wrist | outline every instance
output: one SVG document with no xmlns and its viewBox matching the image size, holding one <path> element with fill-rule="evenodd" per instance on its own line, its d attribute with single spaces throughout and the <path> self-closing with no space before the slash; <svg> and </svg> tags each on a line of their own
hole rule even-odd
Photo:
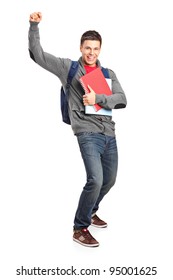
<svg viewBox="0 0 173 280">
<path fill-rule="evenodd" d="M 101 94 L 96 94 L 95 101 L 96 105 L 98 103 L 102 103 L 103 101 L 103 95 Z"/>
<path fill-rule="evenodd" d="M 38 26 L 39 22 L 32 21 L 28 21 L 30 22 L 30 26 L 32 30 L 37 30 L 38 28 Z"/>
</svg>

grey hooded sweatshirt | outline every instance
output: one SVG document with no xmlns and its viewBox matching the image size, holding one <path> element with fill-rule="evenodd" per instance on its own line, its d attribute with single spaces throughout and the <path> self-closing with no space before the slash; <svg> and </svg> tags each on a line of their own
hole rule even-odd
<svg viewBox="0 0 173 280">
<path fill-rule="evenodd" d="M 89 115 L 85 114 L 85 109 L 83 103 L 83 99 L 84 91 L 79 81 L 79 78 L 86 73 L 81 56 L 78 61 L 79 65 L 77 72 L 71 83 L 68 102 L 69 102 L 69 113 L 71 124 L 72 129 L 75 135 L 82 132 L 89 132 L 102 133 L 109 136 L 115 136 L 115 122 L 113 121 L 111 116 L 97 115 Z M 45 69 L 56 75 L 60 80 L 64 88 L 66 87 L 68 73 L 71 65 L 72 60 L 67 58 L 62 58 L 56 57 L 44 51 L 40 43 L 40 38 L 38 24 L 37 22 L 30 22 L 29 35 L 29 47 L 30 57 L 39 65 Z M 127 103 L 125 94 L 115 74 L 112 70 L 108 69 L 110 77 L 112 81 L 112 95 L 108 96 L 104 94 L 96 94 L 96 103 L 104 108 L 109 109 L 114 109 L 125 108 Z M 101 67 L 100 61 L 97 60 L 98 67 Z"/>
</svg>

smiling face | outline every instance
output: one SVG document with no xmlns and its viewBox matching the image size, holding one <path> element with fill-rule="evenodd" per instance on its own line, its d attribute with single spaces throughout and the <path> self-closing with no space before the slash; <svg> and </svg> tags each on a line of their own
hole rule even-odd
<svg viewBox="0 0 173 280">
<path fill-rule="evenodd" d="M 98 58 L 101 48 L 100 41 L 96 40 L 85 40 L 80 47 L 80 50 L 82 54 L 82 57 L 83 63 L 92 67 L 94 67 Z"/>
</svg>

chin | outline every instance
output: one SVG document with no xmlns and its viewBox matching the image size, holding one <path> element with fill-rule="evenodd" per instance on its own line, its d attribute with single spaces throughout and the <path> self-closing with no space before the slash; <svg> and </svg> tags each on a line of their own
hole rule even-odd
<svg viewBox="0 0 173 280">
<path fill-rule="evenodd" d="M 96 64 L 96 61 L 92 61 L 91 63 L 91 61 L 87 61 L 86 64 L 91 66 Z"/>
</svg>

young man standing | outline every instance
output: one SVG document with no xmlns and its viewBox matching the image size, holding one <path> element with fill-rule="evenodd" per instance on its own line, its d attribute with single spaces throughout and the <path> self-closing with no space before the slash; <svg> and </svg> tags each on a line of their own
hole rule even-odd
<svg viewBox="0 0 173 280">
<path fill-rule="evenodd" d="M 74 220 L 73 236 L 73 240 L 84 246 L 93 247 L 99 246 L 99 242 L 92 236 L 88 229 L 90 225 L 102 228 L 107 226 L 107 223 L 100 219 L 96 213 L 99 207 L 101 201 L 115 183 L 117 172 L 118 160 L 118 156 L 115 132 L 115 124 L 112 120 L 111 116 L 89 114 L 85 114 L 85 105 L 91 105 L 98 104 L 106 109 L 114 109 L 125 108 L 127 103 L 124 92 L 115 74 L 112 70 L 108 69 L 112 84 L 112 95 L 107 96 L 103 93 L 98 95 L 89 87 L 91 93 L 85 94 L 79 81 L 80 77 L 101 66 L 100 62 L 98 58 L 101 49 L 102 39 L 98 32 L 92 30 L 84 33 L 81 38 L 81 42 L 80 46 L 81 56 L 78 61 L 79 65 L 77 72 L 71 83 L 68 99 L 70 121 L 72 129 L 77 138 L 87 175 L 87 181 L 82 191 L 79 201 Z M 56 57 L 48 53 L 44 52 L 40 44 L 40 40 L 38 24 L 42 19 L 42 14 L 35 12 L 30 15 L 29 44 L 29 50 L 31 58 L 42 67 L 56 75 L 60 80 L 65 89 L 67 82 L 68 73 L 73 60 L 67 59 Z"/>
</svg>

